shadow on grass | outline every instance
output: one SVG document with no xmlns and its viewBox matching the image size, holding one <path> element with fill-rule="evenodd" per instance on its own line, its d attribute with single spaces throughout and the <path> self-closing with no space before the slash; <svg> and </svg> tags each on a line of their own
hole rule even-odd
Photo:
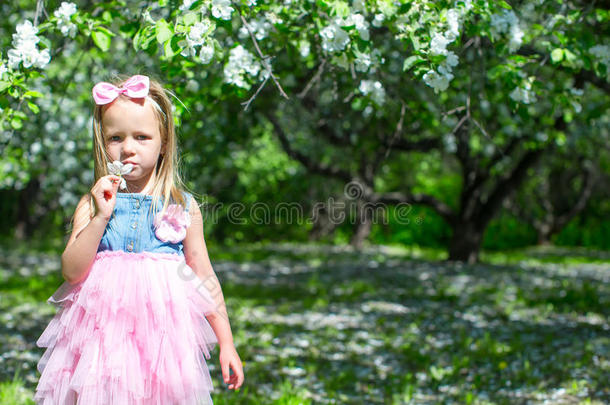
<svg viewBox="0 0 610 405">
<path fill-rule="evenodd" d="M 402 251 L 375 247 L 356 252 L 334 246 L 290 245 L 252 246 L 224 253 L 222 262 L 210 251 L 227 302 L 237 348 L 244 362 L 246 385 L 238 392 L 226 392 L 215 356 L 209 362 L 216 389 L 214 403 L 393 403 L 544 403 L 579 403 L 586 400 L 602 404 L 610 399 L 607 382 L 610 345 L 608 315 L 610 297 L 607 266 L 546 263 L 531 264 L 531 258 L 505 265 L 482 264 L 469 266 L 439 261 L 411 260 Z M 9 381 L 17 367 L 28 365 L 24 386 L 31 390 L 37 377 L 32 368 L 40 354 L 33 342 L 52 314 L 44 302 L 62 280 L 49 272 L 43 276 L 8 277 L 2 288 L 2 311 L 12 315 L 12 323 L 5 315 L 0 322 L 3 337 L 2 356 L 3 381 Z M 14 268 L 22 268 L 22 264 L 12 263 Z"/>
</svg>

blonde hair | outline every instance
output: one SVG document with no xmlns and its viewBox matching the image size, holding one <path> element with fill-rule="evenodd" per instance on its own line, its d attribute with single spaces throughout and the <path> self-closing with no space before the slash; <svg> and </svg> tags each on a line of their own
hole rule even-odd
<svg viewBox="0 0 610 405">
<path fill-rule="evenodd" d="M 155 182 L 151 193 L 153 200 L 150 209 L 154 213 L 157 207 L 157 202 L 160 198 L 163 200 L 162 211 L 165 211 L 171 200 L 181 205 L 186 209 L 186 200 L 183 194 L 187 190 L 180 176 L 178 164 L 178 148 L 171 102 L 166 91 L 159 82 L 151 78 L 148 97 L 159 125 L 159 130 L 161 137 L 161 144 L 165 146 L 164 153 L 160 154 L 155 169 Z M 109 174 L 107 164 L 110 160 L 105 145 L 103 133 L 102 118 L 105 106 L 95 105 L 93 112 L 93 131 L 94 185 L 100 178 Z M 118 75 L 108 81 L 119 88 L 130 76 Z M 91 218 L 95 215 L 96 208 L 94 198 L 90 194 L 90 208 Z M 119 97 L 128 97 L 121 94 Z"/>
</svg>

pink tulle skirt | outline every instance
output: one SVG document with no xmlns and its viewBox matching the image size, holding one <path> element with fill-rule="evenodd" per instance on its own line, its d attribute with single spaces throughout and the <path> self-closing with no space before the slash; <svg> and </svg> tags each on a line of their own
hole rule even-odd
<svg viewBox="0 0 610 405">
<path fill-rule="evenodd" d="M 204 315 L 214 311 L 214 303 L 205 281 L 201 280 L 186 263 L 183 257 L 176 254 L 144 252 L 103 251 L 97 253 L 86 279 L 76 284 L 63 283 L 48 301 L 60 308 L 37 341 L 38 346 L 47 348 L 38 364 L 38 370 L 41 374 L 35 393 L 36 404 L 53 405 L 67 404 L 106 405 L 156 404 L 161 405 L 212 404 L 210 393 L 213 389 L 211 377 L 205 360 L 211 357 L 210 352 L 217 343 L 216 336 Z"/>
</svg>

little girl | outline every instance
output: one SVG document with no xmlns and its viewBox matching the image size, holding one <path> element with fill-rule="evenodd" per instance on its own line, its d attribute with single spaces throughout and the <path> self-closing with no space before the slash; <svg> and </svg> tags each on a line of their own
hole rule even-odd
<svg viewBox="0 0 610 405">
<path fill-rule="evenodd" d="M 108 405 L 154 404 L 162 405 L 211 404 L 212 380 L 205 360 L 217 343 L 220 349 L 219 359 L 223 377 L 230 389 L 239 389 L 244 379 L 242 364 L 235 347 L 221 288 L 210 262 L 204 240 L 202 215 L 196 202 L 182 187 L 177 170 L 177 143 L 170 101 L 161 85 L 145 76 L 137 75 L 113 84 L 102 82 L 94 86 L 94 157 L 95 183 L 90 192 L 80 200 L 73 217 L 73 230 L 62 256 L 62 274 L 65 281 L 47 301 L 58 306 L 59 310 L 37 341 L 38 346 L 47 348 L 38 364 L 41 375 L 36 390 L 35 399 L 38 404 L 51 405 L 63 404 Z"/>
</svg>

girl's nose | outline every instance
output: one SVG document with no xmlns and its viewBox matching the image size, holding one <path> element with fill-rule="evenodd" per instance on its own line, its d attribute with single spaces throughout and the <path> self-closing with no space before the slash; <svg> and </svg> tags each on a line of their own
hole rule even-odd
<svg viewBox="0 0 610 405">
<path fill-rule="evenodd" d="M 135 142 L 132 138 L 132 137 L 127 136 L 124 141 L 122 147 L 123 154 L 128 155 L 132 154 L 135 150 Z"/>
</svg>

